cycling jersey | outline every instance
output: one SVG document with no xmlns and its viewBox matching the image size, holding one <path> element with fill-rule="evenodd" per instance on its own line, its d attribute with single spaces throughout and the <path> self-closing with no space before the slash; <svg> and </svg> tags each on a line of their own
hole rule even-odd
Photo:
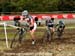
<svg viewBox="0 0 75 56">
<path fill-rule="evenodd" d="M 30 30 L 34 30 L 32 29 L 36 30 L 37 25 L 35 21 L 32 16 L 28 15 L 26 17 L 27 21 L 29 24 L 30 26 L 31 24 L 31 20 L 33 20 L 33 24 L 34 22 L 33 26 L 30 27 Z"/>
<path fill-rule="evenodd" d="M 66 26 L 63 24 L 59 24 L 59 28 L 62 28 Z"/>
<path fill-rule="evenodd" d="M 46 22 L 46 26 L 51 27 L 55 26 L 54 25 L 54 21 L 50 20 L 52 19 L 47 19 Z"/>
</svg>

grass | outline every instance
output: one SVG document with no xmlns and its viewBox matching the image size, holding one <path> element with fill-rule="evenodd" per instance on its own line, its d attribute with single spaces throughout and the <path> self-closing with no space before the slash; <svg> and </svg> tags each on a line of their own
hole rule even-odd
<svg viewBox="0 0 75 56">
<path fill-rule="evenodd" d="M 38 31 L 39 30 L 45 30 L 47 28 L 45 26 L 41 27 L 41 26 L 37 28 L 37 31 L 35 34 L 37 38 L 39 38 L 43 37 L 44 33 L 44 31 Z M 8 38 L 8 39 L 12 39 L 15 33 L 15 32 L 16 31 L 11 27 L 7 27 L 7 32 L 8 36 L 7 34 Z M 6 48 L 6 45 L 5 41 L 0 41 L 0 50 L 7 50 L 5 49 L 9 50 Z M 5 39 L 4 32 L 0 32 L 0 39 Z M 30 32 L 26 33 L 26 38 L 24 39 L 31 39 L 31 37 L 29 33 Z M 74 23 L 73 25 L 69 24 L 70 25 L 66 25 L 66 27 L 75 27 Z M 0 30 L 3 30 L 3 28 L 4 27 L 0 26 Z M 10 30 L 10 32 L 8 32 L 9 28 Z M 9 44 L 10 46 L 10 42 L 9 40 Z M 15 31 L 13 32 L 12 33 L 13 30 Z"/>
<path fill-rule="evenodd" d="M 74 22 L 73 24 L 66 24 L 66 27 L 75 27 L 75 26 Z M 41 28 L 45 28 L 47 26 L 42 25 L 44 26 L 39 26 L 38 29 Z M 16 29 L 9 26 L 6 27 L 8 29 Z M 1 29 L 5 28 L 2 26 L 0 26 L 0 30 Z"/>
<path fill-rule="evenodd" d="M 10 27 L 7 27 L 7 34 L 8 39 L 13 39 L 13 37 L 15 33 L 16 32 L 12 32 L 14 29 Z M 5 41 L 0 41 L 0 50 L 4 50 L 8 49 L 7 50 L 10 48 L 7 49 L 6 46 L 6 45 Z M 44 32 L 39 31 L 41 32 L 37 31 L 35 34 L 37 38 L 41 38 L 42 37 Z M 3 27 L 1 27 L 0 30 L 2 30 L 2 32 L 0 32 L 0 39 L 5 39 L 5 36 L 3 31 Z M 28 32 L 27 31 L 25 39 L 31 39 L 30 33 Z M 42 29 L 40 26 L 38 29 L 37 27 L 37 30 L 41 29 L 44 30 L 45 28 Z M 10 30 L 10 32 L 8 32 L 9 28 Z M 9 43 L 10 46 L 10 41 L 8 41 Z"/>
</svg>

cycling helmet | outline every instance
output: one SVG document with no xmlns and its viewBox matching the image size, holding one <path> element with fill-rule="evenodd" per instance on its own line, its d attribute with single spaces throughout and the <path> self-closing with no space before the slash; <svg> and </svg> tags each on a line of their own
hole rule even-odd
<svg viewBox="0 0 75 56">
<path fill-rule="evenodd" d="M 54 20 L 54 18 L 51 18 L 51 20 Z"/>
<path fill-rule="evenodd" d="M 22 13 L 23 16 L 27 16 L 28 15 L 28 11 L 26 10 L 25 9 Z"/>
<path fill-rule="evenodd" d="M 60 19 L 59 24 L 63 24 L 63 21 L 61 20 Z"/>
<path fill-rule="evenodd" d="M 51 18 L 50 17 L 46 17 L 46 20 L 51 20 Z"/>
</svg>

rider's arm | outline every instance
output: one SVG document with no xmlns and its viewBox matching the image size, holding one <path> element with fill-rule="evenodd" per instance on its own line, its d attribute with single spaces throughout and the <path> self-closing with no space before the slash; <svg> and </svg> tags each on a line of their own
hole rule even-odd
<svg viewBox="0 0 75 56">
<path fill-rule="evenodd" d="M 59 26 L 59 24 L 56 24 L 55 27 Z"/>
<path fill-rule="evenodd" d="M 65 24 L 64 27 L 62 28 L 65 28 Z"/>
<path fill-rule="evenodd" d="M 18 21 L 21 22 L 23 21 L 23 18 L 22 18 Z"/>
</svg>

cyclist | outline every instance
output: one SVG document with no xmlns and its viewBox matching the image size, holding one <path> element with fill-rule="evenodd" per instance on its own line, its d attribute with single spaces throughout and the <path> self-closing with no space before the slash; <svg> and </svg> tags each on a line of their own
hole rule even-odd
<svg viewBox="0 0 75 56">
<path fill-rule="evenodd" d="M 21 19 L 20 16 L 15 16 L 14 19 L 14 25 L 18 27 L 21 27 L 21 23 L 18 21 Z M 19 40 L 18 38 L 19 42 L 20 43 L 21 43 L 23 34 L 24 34 L 24 28 L 18 28 L 16 29 L 20 31 L 19 36 Z"/>
<path fill-rule="evenodd" d="M 54 18 L 47 18 L 46 21 L 46 25 L 48 30 L 51 34 L 51 39 L 53 36 L 53 34 L 55 30 L 54 27 Z M 50 39 L 49 40 L 50 42 Z"/>
<path fill-rule="evenodd" d="M 63 30 L 64 32 L 65 24 L 61 19 L 59 22 L 60 23 L 56 25 L 59 27 L 57 28 L 62 28 L 62 32 Z M 60 29 L 58 29 L 58 30 L 59 30 Z"/>
<path fill-rule="evenodd" d="M 21 19 L 22 23 L 23 21 L 28 23 L 29 24 L 30 32 L 32 39 L 32 43 L 34 46 L 35 42 L 35 35 L 34 34 L 36 30 L 37 25 L 35 21 L 32 16 L 30 16 L 27 10 L 24 10 L 22 13 L 23 19 Z"/>
<path fill-rule="evenodd" d="M 65 28 L 65 24 L 61 19 L 58 24 L 55 26 L 59 26 L 57 28 L 58 33 L 59 31 L 58 35 L 60 38 Z"/>
</svg>

